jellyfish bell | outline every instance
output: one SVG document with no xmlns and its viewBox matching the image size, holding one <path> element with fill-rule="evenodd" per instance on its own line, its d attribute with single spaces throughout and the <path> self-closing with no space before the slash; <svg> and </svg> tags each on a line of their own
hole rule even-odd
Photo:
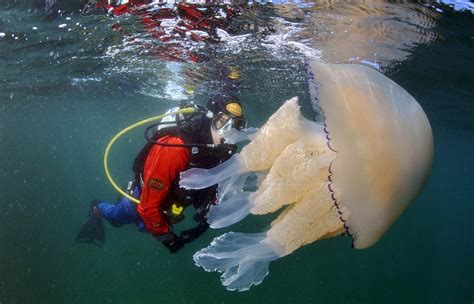
<svg viewBox="0 0 474 304">
<path fill-rule="evenodd" d="M 287 255 L 304 245 L 339 234 L 345 230 L 353 237 L 354 248 L 366 248 L 376 243 L 383 234 L 417 195 L 429 173 L 433 157 L 433 136 L 427 117 L 415 99 L 391 80 L 368 67 L 350 64 L 332 65 L 313 62 L 309 64 L 318 83 L 319 106 L 324 114 L 324 126 L 297 116 L 286 124 L 297 126 L 292 128 L 292 141 L 285 142 L 285 146 L 274 153 L 271 160 L 261 157 L 257 149 L 267 149 L 270 141 L 279 138 L 280 131 L 275 123 L 272 128 L 263 128 L 251 143 L 246 146 L 248 152 L 242 151 L 240 163 L 253 165 L 241 168 L 267 168 L 268 174 L 254 193 L 230 191 L 227 200 L 218 205 L 212 214 L 212 218 L 219 221 L 219 228 L 243 218 L 247 213 L 264 214 L 285 207 L 284 211 L 273 222 L 267 232 L 257 234 L 227 233 L 215 239 L 211 244 L 194 255 L 195 263 L 206 270 L 222 272 L 222 283 L 229 290 L 245 290 L 261 282 L 268 273 L 268 266 L 271 261 Z M 242 179 L 232 177 L 238 185 L 242 185 Z"/>
<path fill-rule="evenodd" d="M 344 211 L 342 215 L 349 233 L 354 237 L 354 248 L 367 248 L 375 243 L 417 195 L 429 173 L 433 158 L 433 137 L 429 122 L 422 108 L 412 96 L 397 84 L 380 73 L 366 66 L 349 64 L 324 64 L 312 61 L 311 68 L 319 84 L 318 94 L 321 108 L 324 114 L 329 140 L 328 144 L 336 151 L 336 157 L 331 166 L 331 180 L 334 187 L 340 194 L 335 203 Z"/>
</svg>

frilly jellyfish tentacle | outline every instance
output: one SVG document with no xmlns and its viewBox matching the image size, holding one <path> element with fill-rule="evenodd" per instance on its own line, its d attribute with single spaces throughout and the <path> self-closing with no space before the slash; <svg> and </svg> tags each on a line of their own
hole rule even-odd
<svg viewBox="0 0 474 304">
<path fill-rule="evenodd" d="M 219 204 L 233 196 L 239 193 L 244 191 L 244 188 L 249 178 L 250 177 L 256 175 L 256 173 L 245 173 L 240 175 L 235 175 L 219 183 L 218 188 L 218 193 L 217 193 Z"/>
<path fill-rule="evenodd" d="M 266 171 L 270 169 L 274 162 L 288 145 L 298 140 L 300 132 L 302 116 L 300 111 L 300 107 L 298 103 L 298 98 L 294 97 L 283 104 L 268 120 L 262 127 L 249 144 L 244 147 L 241 152 L 242 162 L 249 171 Z"/>
<path fill-rule="evenodd" d="M 236 174 L 240 173 L 242 169 L 242 165 L 239 154 L 234 154 L 230 159 L 223 163 L 211 169 L 207 169 L 193 168 L 183 172 L 180 175 L 180 187 L 187 189 L 203 189 L 214 185 Z"/>
<path fill-rule="evenodd" d="M 250 198 L 252 192 L 244 192 L 244 186 L 246 183 L 249 176 L 256 175 L 253 173 L 248 173 L 237 176 L 234 176 L 220 183 L 218 189 L 218 204 L 211 207 L 207 217 L 211 228 L 221 228 L 229 226 L 243 219 L 248 215 L 252 205 L 252 202 Z"/>
<path fill-rule="evenodd" d="M 216 238 L 212 241 L 211 245 L 195 253 L 193 257 L 196 265 L 202 267 L 208 272 L 215 271 L 222 273 L 221 278 L 222 284 L 229 290 L 234 290 L 243 291 L 247 290 L 253 285 L 257 285 L 261 283 L 268 273 L 269 263 L 274 260 L 278 259 L 280 256 L 274 248 L 267 240 L 265 233 L 250 234 L 229 232 Z"/>
<path fill-rule="evenodd" d="M 226 227 L 238 222 L 244 218 L 248 215 L 252 205 L 250 200 L 251 192 L 243 192 L 238 194 L 231 197 L 231 198 L 221 202 L 217 205 L 212 206 L 209 211 L 208 216 L 208 220 L 210 227 L 215 229 L 220 228 Z"/>
<path fill-rule="evenodd" d="M 330 163 L 336 155 L 327 148 L 322 125 L 310 121 L 304 120 L 301 125 L 301 139 L 287 146 L 285 149 L 275 161 L 270 171 L 259 187 L 253 199 L 253 208 L 249 211 L 253 214 L 264 214 L 273 212 L 285 206 L 290 205 L 302 199 L 305 194 L 313 190 L 318 183 L 320 179 L 321 174 L 325 174 L 326 170 Z"/>
<path fill-rule="evenodd" d="M 316 83 L 314 78 L 314 74 L 309 63 L 308 57 L 307 59 L 305 56 L 304 60 L 304 64 L 307 72 L 307 80 L 310 98 L 312 107 L 315 114 L 314 119 L 316 121 L 322 121 L 323 119 L 323 114 L 319 104 L 319 98 L 317 93 L 318 91 L 317 83 Z"/>
<path fill-rule="evenodd" d="M 332 162 L 331 162 L 328 169 L 328 174 L 329 172 L 328 179 L 329 183 L 328 184 L 328 190 L 330 194 L 330 197 L 335 206 L 336 207 L 339 218 L 343 224 L 344 229 L 346 234 L 351 237 L 354 237 L 349 230 L 349 228 L 347 224 L 346 225 L 347 220 L 344 217 L 345 214 L 342 209 L 335 194 L 335 192 L 333 188 L 333 184 L 332 175 L 333 175 L 332 168 Z M 351 245 L 353 249 L 354 247 L 354 238 Z"/>
</svg>

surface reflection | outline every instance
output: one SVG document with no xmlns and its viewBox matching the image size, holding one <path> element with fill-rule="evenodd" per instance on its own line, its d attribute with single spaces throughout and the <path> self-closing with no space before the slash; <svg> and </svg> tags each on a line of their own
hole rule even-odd
<svg viewBox="0 0 474 304">
<path fill-rule="evenodd" d="M 297 5 L 274 5 L 275 13 L 289 20 L 300 20 L 303 24 L 301 31 L 295 37 L 299 42 L 304 42 L 307 46 L 321 50 L 323 60 L 330 63 L 354 61 L 367 61 L 375 63 L 379 66 L 386 66 L 397 61 L 402 61 L 408 58 L 412 49 L 419 44 L 428 44 L 438 38 L 435 27 L 441 14 L 433 7 L 420 4 L 398 3 L 390 1 L 372 1 L 345 2 L 335 1 L 318 1 L 309 6 L 302 7 Z"/>
</svg>

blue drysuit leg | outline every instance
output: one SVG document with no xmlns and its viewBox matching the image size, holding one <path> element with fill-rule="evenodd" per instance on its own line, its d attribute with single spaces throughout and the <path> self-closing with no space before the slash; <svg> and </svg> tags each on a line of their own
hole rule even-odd
<svg viewBox="0 0 474 304">
<path fill-rule="evenodd" d="M 136 209 L 136 204 L 125 197 L 123 197 L 120 202 L 114 205 L 106 202 L 100 202 L 97 206 L 102 217 L 109 221 L 113 226 L 122 226 L 128 224 L 135 223 L 140 231 L 147 232 L 144 224 Z"/>
</svg>

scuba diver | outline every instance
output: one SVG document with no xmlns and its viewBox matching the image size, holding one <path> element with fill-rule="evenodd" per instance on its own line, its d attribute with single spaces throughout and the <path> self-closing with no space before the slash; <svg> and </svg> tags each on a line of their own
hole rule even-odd
<svg viewBox="0 0 474 304">
<path fill-rule="evenodd" d="M 100 246 L 105 242 L 105 236 L 102 218 L 106 219 L 112 226 L 120 226 L 134 222 L 140 231 L 149 233 L 174 253 L 204 233 L 209 227 L 206 218 L 209 207 L 216 202 L 217 185 L 201 190 L 186 190 L 179 187 L 179 173 L 193 167 L 211 168 L 230 158 L 236 151 L 236 145 L 224 143 L 224 136 L 234 129 L 240 131 L 247 126 L 241 103 L 237 97 L 225 94 L 210 99 L 205 108 L 196 106 L 199 110 L 185 117 L 180 115 L 167 116 L 160 122 L 147 128 L 145 135 L 148 141 L 136 157 L 133 166 L 136 179 L 128 184 L 127 193 L 141 201 L 138 205 L 125 196 L 116 205 L 103 201 L 93 201 L 90 206 L 89 214 L 76 237 L 76 242 L 89 242 Z M 172 226 L 184 220 L 184 209 L 191 205 L 195 208 L 194 220 L 198 224 L 193 228 L 182 231 L 177 235 Z M 155 131 L 150 136 L 150 130 Z"/>
</svg>

